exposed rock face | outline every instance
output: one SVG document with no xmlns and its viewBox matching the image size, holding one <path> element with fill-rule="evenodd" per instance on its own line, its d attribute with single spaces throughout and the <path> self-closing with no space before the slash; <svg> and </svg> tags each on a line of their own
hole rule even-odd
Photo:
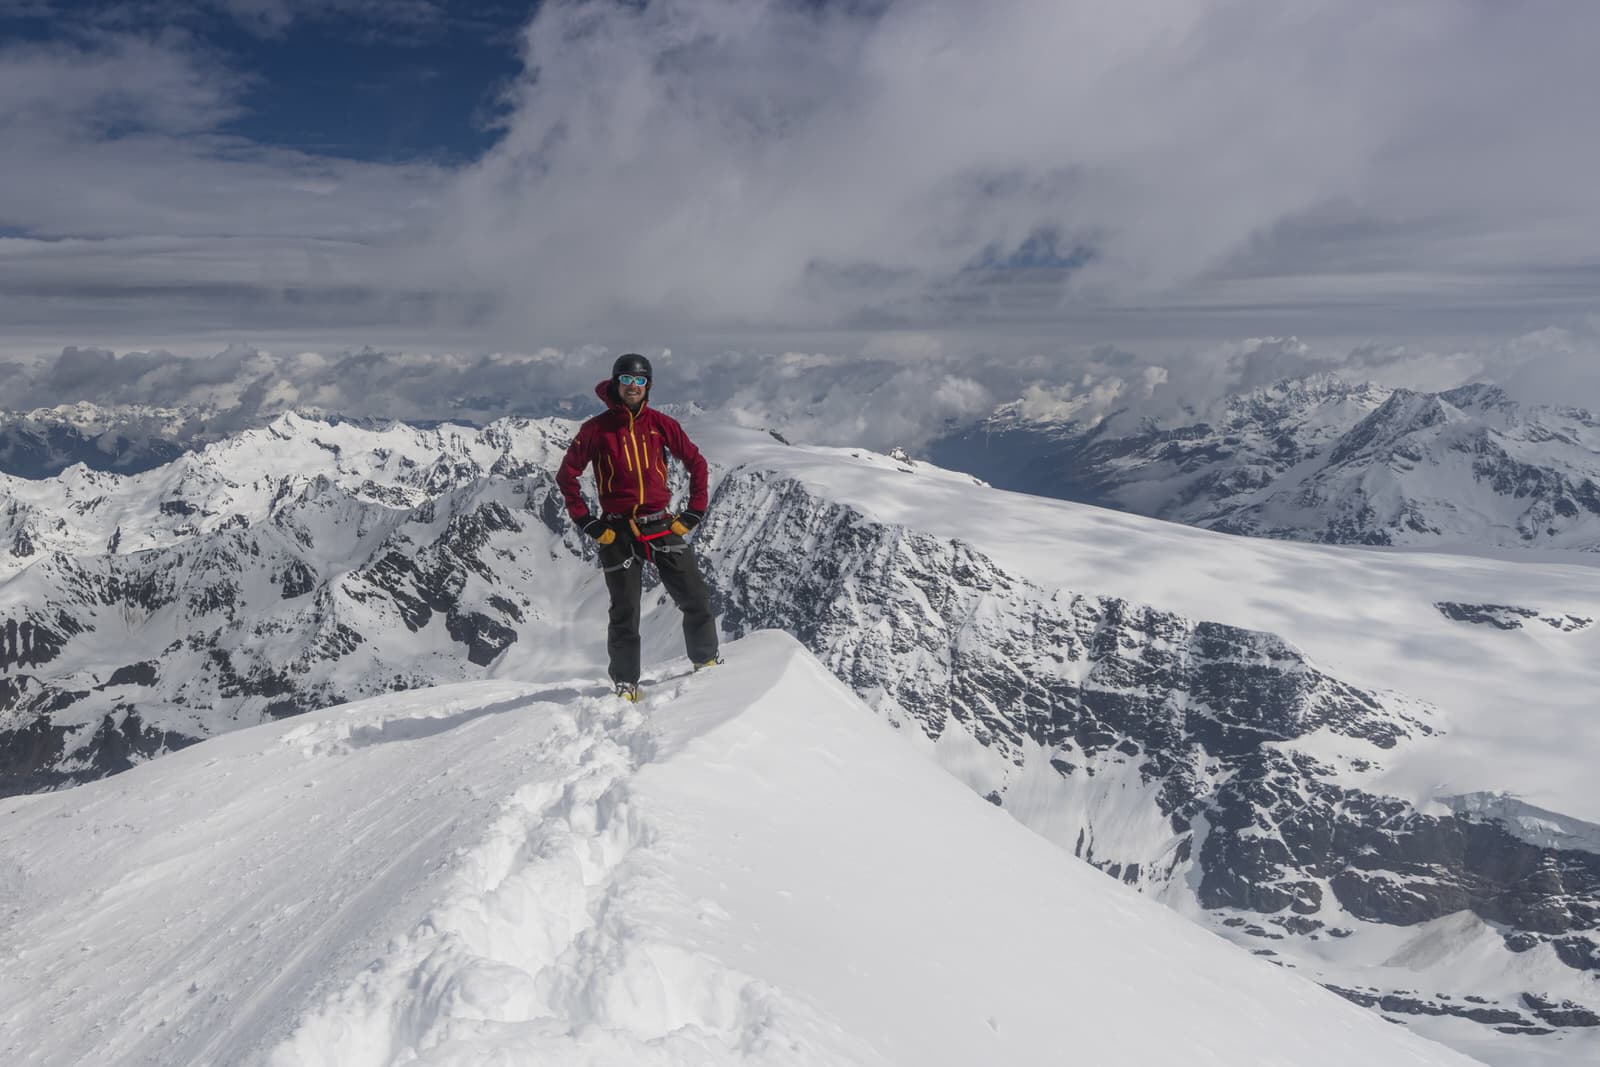
<svg viewBox="0 0 1600 1067">
<path fill-rule="evenodd" d="M 1569 614 L 1542 615 L 1539 611 L 1530 608 L 1507 605 L 1487 604 L 1467 604 L 1456 602 L 1440 602 L 1435 605 L 1442 615 L 1456 621 L 1490 626 L 1505 630 L 1521 629 L 1525 621 L 1535 620 L 1563 632 L 1572 632 L 1588 628 L 1595 621 L 1591 618 Z"/>
<path fill-rule="evenodd" d="M 1115 419 L 1093 425 L 1030 421 L 1018 405 L 1004 407 L 979 427 L 936 441 L 930 450 L 934 461 L 1009 488 L 1104 505 L 1227 532 L 1321 542 L 1384 545 L 1460 544 L 1600 549 L 1600 419 L 1575 409 L 1523 408 L 1489 385 L 1473 385 L 1435 394 L 1348 383 L 1322 376 L 1283 383 L 1229 399 L 1212 412 L 1193 411 L 1171 423 L 1118 429 Z"/>
<path fill-rule="evenodd" d="M 897 721 L 914 720 L 936 741 L 952 721 L 1006 761 L 1020 766 L 1029 743 L 1065 763 L 1103 756 L 1135 764 L 1148 781 L 1161 781 L 1163 814 L 1193 813 L 1209 757 L 1236 759 L 1258 750 L 1264 740 L 1287 740 L 1322 727 L 1388 747 L 1423 725 L 1407 711 L 1327 677 L 1274 636 L 1190 619 L 1113 598 L 1090 598 L 1043 589 L 1007 574 L 969 546 L 864 521 L 857 512 L 815 497 L 795 482 L 767 485 L 761 472 L 740 471 L 723 482 L 718 501 L 733 500 L 707 528 L 704 543 L 722 580 L 724 626 L 732 633 L 780 625 L 797 634 L 856 690 L 883 694 L 877 700 Z M 754 525 L 735 516 L 760 516 Z"/>
<path fill-rule="evenodd" d="M 1156 887 L 1198 862 L 1198 900 L 1203 907 L 1316 917 L 1331 900 L 1344 916 L 1408 926 L 1464 910 L 1540 937 L 1600 930 L 1600 853 L 1527 844 L 1496 823 L 1461 815 L 1423 816 L 1404 803 L 1335 783 L 1374 765 L 1357 759 L 1337 768 L 1292 749 L 1293 742 L 1320 730 L 1368 741 L 1374 754 L 1431 731 L 1426 709 L 1340 683 L 1272 635 L 1189 619 L 1114 598 L 1090 598 L 1040 588 L 1006 573 L 971 547 L 865 521 L 859 513 L 819 498 L 798 484 L 742 469 L 725 479 L 702 542 L 715 564 L 725 628 L 734 633 L 779 625 L 799 635 L 828 666 L 898 723 L 913 724 L 935 742 L 955 728 L 994 755 L 997 769 L 982 791 L 1004 806 L 1029 761 L 1045 763 L 1062 778 L 1107 776 L 1148 790 L 1149 810 L 1144 849 L 1129 850 L 1086 816 L 1076 847 L 1100 866 L 1131 883 Z"/>
<path fill-rule="evenodd" d="M 1488 1025 L 1525 1028 L 1531 1032 L 1535 1022 L 1519 1012 L 1514 1010 L 1479 1007 L 1469 1003 L 1461 1004 L 1421 998 L 1403 993 L 1382 994 L 1374 990 L 1360 990 L 1328 985 L 1329 989 L 1355 1003 L 1389 1013 L 1415 1015 L 1453 1016 Z"/>
</svg>

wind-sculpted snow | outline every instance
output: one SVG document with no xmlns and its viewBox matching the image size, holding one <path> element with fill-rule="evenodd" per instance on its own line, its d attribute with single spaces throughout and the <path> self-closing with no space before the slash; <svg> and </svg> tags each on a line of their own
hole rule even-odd
<svg viewBox="0 0 1600 1067">
<path fill-rule="evenodd" d="M 433 736 L 487 714 L 528 712 L 542 703 L 559 705 L 545 737 L 524 758 L 539 774 L 508 797 L 477 843 L 452 857 L 452 874 L 433 909 L 377 963 L 307 1016 L 269 1059 L 280 1067 L 375 1067 L 425 1053 L 436 1064 L 477 1064 L 496 1054 L 561 1060 L 590 1042 L 632 1062 L 741 1062 L 754 1052 L 762 1062 L 807 1063 L 774 1035 L 820 1026 L 816 1015 L 763 982 L 684 946 L 659 942 L 641 931 L 633 914 L 642 907 L 700 910 L 652 871 L 649 855 L 658 833 L 631 805 L 631 778 L 656 752 L 657 742 L 643 713 L 567 687 L 434 719 L 329 720 L 285 735 L 283 741 L 321 759 L 336 758 L 354 748 Z M 579 1038 L 585 1030 L 605 1035 L 598 1040 Z M 865 1048 L 855 1056 L 873 1062 Z"/>
</svg>

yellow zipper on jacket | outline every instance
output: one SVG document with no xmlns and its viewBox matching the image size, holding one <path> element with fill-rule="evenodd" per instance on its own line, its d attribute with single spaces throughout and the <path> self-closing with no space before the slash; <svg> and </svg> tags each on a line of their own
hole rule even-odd
<svg viewBox="0 0 1600 1067">
<path fill-rule="evenodd" d="M 645 498 L 645 491 L 643 479 L 643 467 L 642 458 L 638 458 L 634 465 L 638 489 L 638 502 L 632 511 L 636 515 L 639 507 L 643 505 Z M 634 457 L 642 457 L 634 431 L 634 414 L 630 408 L 628 412 L 629 420 L 628 433 L 633 445 Z"/>
</svg>

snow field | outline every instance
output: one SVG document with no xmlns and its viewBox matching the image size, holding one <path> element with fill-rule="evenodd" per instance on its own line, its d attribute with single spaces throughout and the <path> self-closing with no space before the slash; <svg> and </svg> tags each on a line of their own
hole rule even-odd
<svg viewBox="0 0 1600 1067">
<path fill-rule="evenodd" d="M 493 682 L 396 694 L 224 736 L 80 789 L 0 802 L 0 864 L 17 884 L 13 914 L 0 935 L 0 1058 L 6 1064 L 240 1063 L 293 1020 L 310 990 L 367 966 L 376 947 L 410 927 L 446 868 L 440 860 L 461 849 L 523 773 L 522 763 L 546 727 L 534 686 Z"/>
<path fill-rule="evenodd" d="M 1179 1040 L 1189 1063 L 1447 1065 L 1470 1062 L 1231 946 L 1060 852 L 918 754 L 786 635 L 767 632 L 730 644 L 726 666 L 657 684 L 642 706 L 619 705 L 588 682 L 474 683 L 386 696 L 216 738 L 108 780 L 0 806 L 0 848 L 12 915 L 0 940 L 0 1059 L 7 1063 L 312 1064 L 1139 1064 L 1168 1062 Z"/>
</svg>

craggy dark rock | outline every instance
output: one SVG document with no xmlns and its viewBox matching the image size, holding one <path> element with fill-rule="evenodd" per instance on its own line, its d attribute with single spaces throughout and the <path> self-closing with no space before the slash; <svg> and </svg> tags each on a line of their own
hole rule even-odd
<svg viewBox="0 0 1600 1067">
<path fill-rule="evenodd" d="M 128 769 L 138 762 L 168 751 L 176 751 L 201 739 L 146 726 L 137 711 L 125 709 L 120 716 L 106 715 L 96 731 L 94 741 L 90 746 L 91 762 L 85 774 L 71 776 L 74 781 L 91 780 Z"/>
<path fill-rule="evenodd" d="M 1532 993 L 1524 993 L 1521 998 L 1539 1019 L 1553 1026 L 1562 1027 L 1600 1027 L 1600 1015 L 1567 999 L 1557 1003 Z"/>
<path fill-rule="evenodd" d="M 1580 970 L 1600 972 L 1600 939 L 1592 936 L 1569 936 L 1553 939 L 1551 943 L 1559 959 L 1568 966 Z"/>
<path fill-rule="evenodd" d="M 130 685 L 151 686 L 156 683 L 158 672 L 157 664 L 151 660 L 118 667 L 106 682 L 106 686 Z"/>
<path fill-rule="evenodd" d="M 1593 626 L 1594 619 L 1571 614 L 1542 615 L 1533 609 L 1508 605 L 1488 604 L 1467 604 L 1456 602 L 1442 601 L 1434 605 L 1446 617 L 1455 621 L 1490 626 L 1505 630 L 1521 629 L 1526 621 L 1536 620 L 1562 632 L 1573 632 Z"/>
<path fill-rule="evenodd" d="M 277 577 L 280 592 L 284 599 L 293 599 L 313 591 L 317 584 L 317 574 L 301 560 L 291 560 Z"/>
<path fill-rule="evenodd" d="M 1455 602 L 1439 602 L 1434 605 L 1445 617 L 1457 621 L 1491 626 L 1507 630 L 1520 629 L 1526 619 L 1538 618 L 1538 612 L 1530 609 L 1506 605 L 1484 604 L 1466 604 Z"/>
<path fill-rule="evenodd" d="M 446 623 L 449 634 L 455 640 L 468 646 L 468 658 L 471 663 L 481 666 L 488 666 L 511 644 L 517 640 L 516 631 L 479 612 L 461 614 L 452 610 L 447 616 Z"/>
<path fill-rule="evenodd" d="M 1404 993 L 1381 993 L 1375 990 L 1359 990 L 1328 984 L 1325 988 L 1358 1005 L 1400 1015 L 1452 1016 L 1491 1026 L 1527 1028 L 1532 1026 L 1532 1022 L 1520 1013 L 1507 1009 L 1480 1007 L 1470 1008 L 1448 1002 L 1450 998 L 1442 995 L 1437 999 L 1428 999 Z"/>
<path fill-rule="evenodd" d="M 39 792 L 55 787 L 63 781 L 64 776 L 56 769 L 62 759 L 67 728 L 54 725 L 49 719 L 41 716 L 24 721 L 21 725 L 0 729 L 0 796 Z"/>
</svg>

